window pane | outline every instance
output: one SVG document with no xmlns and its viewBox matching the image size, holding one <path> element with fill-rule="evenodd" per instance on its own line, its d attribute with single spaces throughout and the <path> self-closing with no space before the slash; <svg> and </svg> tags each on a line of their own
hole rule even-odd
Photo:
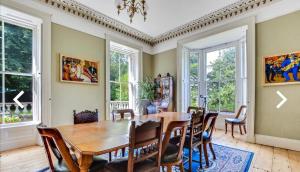
<svg viewBox="0 0 300 172">
<path fill-rule="evenodd" d="M 121 84 L 117 83 L 110 82 L 110 86 L 111 90 L 110 89 L 111 93 L 111 101 L 120 101 L 120 85 Z"/>
<path fill-rule="evenodd" d="M 207 81 L 208 87 L 207 85 L 208 99 L 208 106 L 209 110 L 213 111 L 230 112 L 234 112 L 235 106 L 235 89 L 236 85 L 235 81 L 236 75 L 236 47 L 231 47 L 223 49 L 207 53 L 207 61 L 206 65 L 207 69 Z"/>
<path fill-rule="evenodd" d="M 207 82 L 207 86 L 208 102 L 208 110 L 211 111 L 219 111 L 219 83 L 217 82 Z"/>
<path fill-rule="evenodd" d="M 128 88 L 128 84 L 127 83 L 125 84 L 121 84 L 121 101 L 129 101 L 129 97 L 128 90 L 129 92 Z"/>
<path fill-rule="evenodd" d="M 128 56 L 122 55 L 120 58 L 120 81 L 123 82 L 128 82 L 128 73 L 129 69 L 128 62 Z"/>
<path fill-rule="evenodd" d="M 189 63 L 190 77 L 194 79 L 194 78 L 198 78 L 199 64 L 199 59 L 197 55 L 199 54 L 197 53 L 190 53 Z"/>
<path fill-rule="evenodd" d="M 236 88 L 235 81 L 233 80 L 231 81 L 225 81 L 220 83 L 220 90 L 219 88 L 220 96 L 220 111 L 223 112 L 235 112 L 235 92 Z"/>
<path fill-rule="evenodd" d="M 2 71 L 2 37 L 3 39 L 2 30 L 2 22 L 0 19 L 0 71 Z"/>
<path fill-rule="evenodd" d="M 3 113 L 3 108 L 4 110 L 3 106 L 4 106 L 2 99 L 3 94 L 1 93 L 3 93 L 2 88 L 3 88 L 2 85 L 2 74 L 0 74 L 0 94 L 1 92 L 0 97 L 0 124 L 4 123 L 3 116 L 2 117 Z"/>
<path fill-rule="evenodd" d="M 32 77 L 28 76 L 27 76 L 5 75 L 5 110 L 6 108 L 5 117 L 5 123 L 13 123 L 20 122 L 31 121 L 33 120 L 32 111 Z M 24 108 L 19 107 L 13 100 L 21 91 L 24 91 L 24 94 L 18 99 L 24 107 Z"/>
<path fill-rule="evenodd" d="M 197 106 L 199 105 L 198 100 L 199 95 L 198 90 L 198 86 L 196 85 L 191 85 L 190 88 L 190 106 Z"/>
<path fill-rule="evenodd" d="M 112 51 L 111 53 L 110 64 L 110 81 L 119 81 L 119 62 L 120 54 L 116 52 Z"/>
<path fill-rule="evenodd" d="M 5 22 L 4 26 L 5 50 L 5 70 L 7 71 L 14 72 L 27 73 L 31 73 L 32 71 L 32 30 L 11 24 Z"/>
</svg>

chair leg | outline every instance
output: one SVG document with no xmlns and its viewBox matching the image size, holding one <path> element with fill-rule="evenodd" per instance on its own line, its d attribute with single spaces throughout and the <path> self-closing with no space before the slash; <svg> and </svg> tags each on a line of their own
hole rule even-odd
<svg viewBox="0 0 300 172">
<path fill-rule="evenodd" d="M 233 139 L 234 137 L 234 126 L 235 125 L 231 124 L 231 130 Z"/>
<path fill-rule="evenodd" d="M 161 167 L 162 172 L 165 172 L 165 168 L 166 167 L 162 166 Z"/>
<path fill-rule="evenodd" d="M 205 142 L 203 145 L 205 159 L 206 163 L 206 167 L 209 167 L 209 162 L 207 149 L 207 145 Z"/>
<path fill-rule="evenodd" d="M 180 164 L 180 172 L 184 172 L 184 166 L 182 161 Z"/>
<path fill-rule="evenodd" d="M 225 121 L 225 134 L 227 134 L 227 123 Z"/>
<path fill-rule="evenodd" d="M 240 124 L 239 126 L 240 134 L 243 135 L 242 129 Z"/>
<path fill-rule="evenodd" d="M 125 157 L 125 148 L 122 148 L 122 157 Z"/>
<path fill-rule="evenodd" d="M 112 152 L 109 152 L 109 162 L 113 161 L 112 160 Z"/>
<path fill-rule="evenodd" d="M 202 144 L 198 146 L 199 152 L 199 159 L 200 165 L 200 169 L 202 169 Z"/>
<path fill-rule="evenodd" d="M 215 153 L 213 149 L 212 143 L 209 143 L 209 146 L 213 156 L 214 161 L 216 158 Z"/>
<path fill-rule="evenodd" d="M 167 172 L 172 172 L 172 166 L 167 166 Z"/>
<path fill-rule="evenodd" d="M 191 172 L 192 170 L 192 157 L 193 151 L 192 147 L 189 147 L 189 171 Z"/>
<path fill-rule="evenodd" d="M 247 134 L 245 123 L 243 126 L 245 134 Z"/>
</svg>

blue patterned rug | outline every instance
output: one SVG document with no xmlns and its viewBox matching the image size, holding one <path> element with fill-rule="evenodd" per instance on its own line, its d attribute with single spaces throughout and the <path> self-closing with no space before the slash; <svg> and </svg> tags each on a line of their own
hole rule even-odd
<svg viewBox="0 0 300 172">
<path fill-rule="evenodd" d="M 202 165 L 203 169 L 200 169 L 200 167 L 199 162 L 195 162 L 200 160 L 199 159 L 199 152 L 198 150 L 194 150 L 193 155 L 193 160 L 195 160 L 192 164 L 192 171 L 195 172 L 203 172 L 201 171 L 210 172 L 248 172 L 254 155 L 252 152 L 250 152 L 230 147 L 213 144 L 213 148 L 215 152 L 216 156 L 216 160 L 213 160 L 211 152 L 209 148 L 208 149 L 210 165 L 208 168 L 205 168 L 206 165 L 205 162 L 204 154 L 202 154 Z M 38 172 L 48 172 L 49 168 L 48 167 L 41 170 L 36 171 Z M 184 164 L 185 169 L 188 170 L 189 166 L 188 162 Z M 188 157 L 188 152 L 189 153 L 187 149 L 184 150 L 184 155 Z M 173 171 L 179 171 L 179 169 L 174 167 Z M 119 153 L 118 157 L 120 156 L 121 158 L 120 150 Z"/>
<path fill-rule="evenodd" d="M 197 163 L 193 161 L 192 166 L 192 171 L 195 172 L 199 171 L 212 172 L 248 172 L 254 155 L 252 152 L 250 152 L 230 147 L 213 144 L 213 148 L 215 152 L 216 158 L 216 160 L 213 160 L 211 152 L 209 148 L 208 147 L 209 159 L 209 167 L 205 168 L 206 165 L 205 162 L 204 154 L 202 154 L 202 165 L 203 169 L 200 169 L 199 156 L 199 151 L 197 150 L 193 152 L 193 160 L 198 161 Z M 189 165 L 188 162 L 184 164 L 185 169 L 189 169 Z M 187 156 L 189 152 L 186 148 L 184 151 L 184 155 Z"/>
</svg>

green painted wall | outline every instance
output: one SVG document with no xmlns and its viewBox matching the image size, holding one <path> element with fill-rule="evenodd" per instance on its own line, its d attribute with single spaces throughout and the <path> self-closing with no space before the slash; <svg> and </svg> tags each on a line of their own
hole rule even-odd
<svg viewBox="0 0 300 172">
<path fill-rule="evenodd" d="M 300 85 L 291 85 L 267 87 L 262 86 L 262 77 L 265 73 L 262 69 L 262 59 L 264 56 L 288 53 L 295 51 L 300 51 L 300 11 L 294 13 L 267 21 L 256 25 L 256 98 L 256 119 L 255 130 L 257 134 L 294 139 L 300 140 L 300 112 L 299 108 L 300 102 Z M 288 99 L 287 103 L 283 105 L 280 109 L 276 109 L 276 105 L 282 100 L 276 94 L 277 90 L 281 91 Z"/>
<path fill-rule="evenodd" d="M 105 79 L 105 40 L 66 27 L 52 23 L 52 113 L 51 120 L 53 126 L 59 125 L 72 124 L 73 122 L 73 117 L 72 112 L 75 108 L 78 112 L 87 109 L 92 110 L 98 107 L 100 114 L 101 118 L 104 119 L 105 109 L 105 99 L 104 101 L 105 93 L 104 85 Z M 99 71 L 100 81 L 98 85 L 92 85 L 69 83 L 63 83 L 59 81 L 59 53 L 76 57 L 86 58 L 92 60 L 100 62 L 100 69 Z"/>
<path fill-rule="evenodd" d="M 144 52 L 143 55 L 143 75 L 146 76 L 151 76 L 152 78 L 154 69 L 154 64 L 153 55 L 148 54 Z"/>
<path fill-rule="evenodd" d="M 172 49 L 155 55 L 153 57 L 154 70 L 153 71 L 154 76 L 156 76 L 159 74 L 165 75 L 169 72 L 172 76 L 175 76 L 177 72 L 176 70 L 177 60 L 176 55 L 177 57 L 177 51 L 176 49 Z"/>
</svg>

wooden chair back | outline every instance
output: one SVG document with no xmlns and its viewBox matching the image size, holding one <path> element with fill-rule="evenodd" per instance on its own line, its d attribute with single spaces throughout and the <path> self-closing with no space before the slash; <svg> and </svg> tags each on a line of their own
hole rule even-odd
<svg viewBox="0 0 300 172">
<path fill-rule="evenodd" d="M 187 110 L 187 113 L 191 113 L 196 112 L 199 110 L 203 110 L 205 108 L 193 106 L 189 106 Z"/>
<path fill-rule="evenodd" d="M 195 112 L 194 111 L 192 115 L 191 116 L 191 123 L 189 128 L 190 136 L 191 136 L 190 139 L 191 139 L 190 143 L 194 143 L 191 141 L 193 141 L 193 137 L 198 137 L 201 141 L 202 136 L 204 121 L 205 109 L 203 108 L 201 108 Z"/>
<path fill-rule="evenodd" d="M 205 116 L 204 121 L 203 132 L 205 129 L 205 132 L 207 132 L 209 140 L 211 140 L 212 136 L 215 126 L 216 120 L 218 116 L 218 113 L 209 113 Z M 209 120 L 210 122 L 208 125 Z"/>
<path fill-rule="evenodd" d="M 120 115 L 120 119 L 122 120 L 125 119 L 125 114 L 130 114 L 130 118 L 133 119 L 134 119 L 135 114 L 134 113 L 133 109 L 122 109 L 118 110 L 114 110 L 113 113 L 113 120 L 117 120 L 117 115 Z"/>
<path fill-rule="evenodd" d="M 63 159 L 70 171 L 79 172 L 80 170 L 78 164 L 73 160 L 69 149 L 65 143 L 59 131 L 55 128 L 49 128 L 43 125 L 36 126 L 44 144 L 51 171 L 54 171 L 54 167 L 51 156 L 50 149 L 51 149 L 54 155 L 58 158 L 60 164 Z"/>
<path fill-rule="evenodd" d="M 133 172 L 134 166 L 134 164 L 148 159 L 154 157 L 155 157 L 157 169 L 159 171 L 161 159 L 161 150 L 162 142 L 163 126 L 164 120 L 162 117 L 160 121 L 149 120 L 145 122 L 139 121 L 131 121 L 130 131 L 129 142 L 128 163 L 128 167 L 127 171 L 129 172 Z"/>
<path fill-rule="evenodd" d="M 76 114 L 76 110 L 73 110 L 74 124 L 90 123 L 94 122 L 98 122 L 98 109 L 94 110 L 96 111 L 91 111 L 87 110 L 77 113 Z"/>
<path fill-rule="evenodd" d="M 169 123 L 166 131 L 165 134 L 162 145 L 162 154 L 163 156 L 165 152 L 169 143 L 172 133 L 175 130 L 180 130 L 180 141 L 178 147 L 179 147 L 177 155 L 177 160 L 179 161 L 182 157 L 183 148 L 185 140 L 187 128 L 189 124 L 189 121 L 173 121 Z"/>
<path fill-rule="evenodd" d="M 235 118 L 238 119 L 242 113 L 243 109 L 246 109 L 247 111 L 247 106 L 246 105 L 242 105 L 239 109 L 237 114 Z M 246 118 L 246 111 L 242 120 L 243 122 Z"/>
</svg>

